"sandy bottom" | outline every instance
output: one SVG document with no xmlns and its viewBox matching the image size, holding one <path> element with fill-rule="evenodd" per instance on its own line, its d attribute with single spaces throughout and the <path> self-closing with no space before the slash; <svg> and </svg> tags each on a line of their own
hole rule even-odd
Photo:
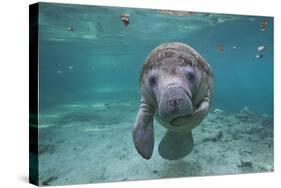
<svg viewBox="0 0 281 188">
<path fill-rule="evenodd" d="M 82 104 L 73 104 L 61 106 L 49 113 L 40 114 L 39 137 L 39 185 L 52 185 L 75 184 L 148 179 L 175 177 L 183 177 L 230 174 L 273 171 L 273 116 L 258 115 L 245 108 L 235 114 L 229 114 L 217 109 L 210 112 L 208 116 L 193 132 L 195 145 L 191 153 L 183 159 L 175 161 L 169 161 L 161 158 L 157 150 L 158 145 L 166 130 L 154 121 L 155 135 L 155 144 L 153 156 L 150 160 L 143 159 L 136 151 L 133 144 L 131 133 L 137 111 L 138 104 L 118 101 L 108 104 L 104 103 Z"/>
</svg>

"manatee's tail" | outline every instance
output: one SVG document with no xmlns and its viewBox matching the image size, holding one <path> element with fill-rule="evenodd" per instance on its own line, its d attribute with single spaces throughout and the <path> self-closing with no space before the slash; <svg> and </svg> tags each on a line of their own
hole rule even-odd
<svg viewBox="0 0 281 188">
<path fill-rule="evenodd" d="M 159 154 L 164 158 L 170 160 L 176 160 L 180 159 L 184 157 L 190 153 L 193 147 L 194 143 L 192 135 L 192 132 L 190 131 L 183 133 L 179 133 L 171 131 L 167 131 L 167 132 L 161 141 L 158 148 Z"/>
</svg>

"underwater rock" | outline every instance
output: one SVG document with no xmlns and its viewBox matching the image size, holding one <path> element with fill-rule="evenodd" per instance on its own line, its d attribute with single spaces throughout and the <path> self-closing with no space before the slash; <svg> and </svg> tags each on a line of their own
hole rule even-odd
<svg viewBox="0 0 281 188">
<path fill-rule="evenodd" d="M 215 115 L 217 114 L 209 113 L 207 116 L 207 120 L 212 123 L 215 122 L 217 116 Z"/>
<path fill-rule="evenodd" d="M 223 137 L 223 133 L 221 129 L 220 131 L 219 131 L 215 134 L 203 139 L 202 142 L 202 143 L 211 141 L 214 142 L 220 141 Z"/>
<path fill-rule="evenodd" d="M 241 159 L 240 162 L 241 163 L 237 166 L 240 167 L 253 167 L 253 164 L 251 159 Z"/>
<path fill-rule="evenodd" d="M 216 127 L 220 127 L 220 126 L 228 124 L 230 121 L 226 115 L 227 114 L 223 111 L 219 109 L 215 109 L 213 113 L 209 113 L 208 116 L 208 122 L 210 122 L 214 124 L 215 124 Z"/>
<path fill-rule="evenodd" d="M 248 106 L 246 106 L 242 108 L 239 113 L 249 114 L 253 114 L 253 111 L 250 110 Z"/>
<path fill-rule="evenodd" d="M 245 107 L 241 109 L 239 113 L 234 115 L 236 119 L 237 119 L 244 123 L 257 123 L 255 122 L 259 121 L 258 117 L 256 116 L 254 112 L 249 109 L 249 107 L 245 106 Z"/>
<path fill-rule="evenodd" d="M 61 118 L 58 119 L 56 123 L 60 125 L 69 125 L 85 123 L 89 123 L 97 125 L 111 125 L 121 123 L 124 117 L 125 116 L 121 113 L 116 113 L 106 114 L 99 111 L 100 112 L 86 111 L 78 111 L 76 112 L 72 112 L 64 114 Z"/>
<path fill-rule="evenodd" d="M 252 152 L 247 150 L 240 150 L 239 153 L 240 155 L 245 156 L 252 155 Z"/>
<path fill-rule="evenodd" d="M 239 134 L 233 134 L 232 136 L 232 140 L 241 140 L 243 136 L 242 135 L 238 133 Z"/>
<path fill-rule="evenodd" d="M 220 114 L 224 112 L 223 110 L 216 108 L 214 111 L 215 114 Z"/>
<path fill-rule="evenodd" d="M 263 171 L 268 171 L 269 172 L 274 170 L 272 165 L 268 164 L 264 164 L 261 166 L 258 167 Z"/>
<path fill-rule="evenodd" d="M 264 116 L 261 117 L 264 119 L 262 119 L 260 124 L 265 127 L 272 127 L 273 125 L 273 118 L 269 116 L 268 117 Z"/>
<path fill-rule="evenodd" d="M 42 185 L 50 185 L 51 182 L 59 178 L 56 176 L 52 176 L 50 177 L 46 180 L 42 182 Z"/>
<path fill-rule="evenodd" d="M 236 118 L 240 120 L 241 122 L 246 123 L 251 123 L 252 121 L 251 117 L 247 116 L 248 115 L 239 114 L 235 116 L 237 117 Z"/>
<path fill-rule="evenodd" d="M 92 112 L 94 113 L 84 112 L 71 112 L 73 113 L 68 113 L 63 116 L 59 121 L 59 123 L 64 124 L 72 123 L 77 122 L 89 122 L 93 120 L 96 120 L 100 118 L 99 114 Z"/>
<path fill-rule="evenodd" d="M 43 154 L 44 153 L 53 154 L 54 153 L 56 149 L 56 145 L 50 144 L 46 144 L 48 145 L 40 145 L 39 148 L 39 152 L 38 150 L 39 155 Z"/>
</svg>

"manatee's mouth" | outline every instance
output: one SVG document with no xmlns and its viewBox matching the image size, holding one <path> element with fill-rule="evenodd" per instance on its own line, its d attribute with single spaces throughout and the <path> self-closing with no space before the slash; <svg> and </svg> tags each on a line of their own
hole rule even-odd
<svg viewBox="0 0 281 188">
<path fill-rule="evenodd" d="M 189 92 L 184 88 L 179 85 L 173 84 L 174 85 L 169 85 L 162 94 L 159 101 L 158 106 L 158 110 L 159 116 L 169 122 L 171 122 L 175 119 L 182 118 L 186 116 L 191 115 L 193 111 L 193 106 L 191 101 L 192 97 L 191 98 L 191 93 Z"/>
<path fill-rule="evenodd" d="M 187 119 L 192 117 L 192 114 L 189 114 L 185 115 L 173 118 L 170 122 L 173 126 L 178 127 L 180 127 L 184 125 L 180 122 L 186 121 Z"/>
</svg>

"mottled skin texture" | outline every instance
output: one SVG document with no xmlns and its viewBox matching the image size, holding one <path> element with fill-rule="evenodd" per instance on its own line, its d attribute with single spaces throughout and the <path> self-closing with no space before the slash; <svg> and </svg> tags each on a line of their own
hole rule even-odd
<svg viewBox="0 0 281 188">
<path fill-rule="evenodd" d="M 167 133 L 159 144 L 158 151 L 163 158 L 171 160 L 177 160 L 189 154 L 193 146 L 192 129 L 196 127 L 204 119 L 208 112 L 213 92 L 213 73 L 208 63 L 204 60 L 202 56 L 188 45 L 181 43 L 166 43 L 159 46 L 152 51 L 144 63 L 140 78 L 141 92 L 141 102 L 133 131 L 133 138 L 135 146 L 138 152 L 143 158 L 147 159 L 151 158 L 154 146 L 153 116 L 162 125 L 167 128 Z"/>
</svg>

